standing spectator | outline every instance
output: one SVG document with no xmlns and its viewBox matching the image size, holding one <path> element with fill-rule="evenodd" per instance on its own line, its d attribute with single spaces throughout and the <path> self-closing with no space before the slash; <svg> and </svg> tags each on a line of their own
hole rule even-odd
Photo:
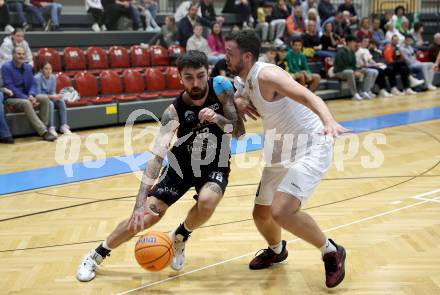
<svg viewBox="0 0 440 295">
<path fill-rule="evenodd" d="M 208 63 L 212 65 L 216 64 L 218 61 L 224 57 L 224 55 L 220 56 L 213 55 L 208 44 L 208 41 L 202 36 L 203 32 L 203 26 L 200 24 L 196 24 L 195 26 L 194 24 L 193 35 L 188 39 L 186 47 L 187 52 L 188 51 L 193 50 L 197 50 L 202 52 L 205 53 L 208 58 Z"/>
<path fill-rule="evenodd" d="M 196 14 L 200 17 L 202 17 L 201 9 L 199 5 L 199 0 L 188 0 L 190 1 L 185 1 L 181 2 L 181 3 L 176 10 L 174 17 L 176 23 L 180 22 L 180 20 L 181 20 L 187 16 L 189 10 L 191 5 L 193 5 L 197 6 L 198 10 Z"/>
<path fill-rule="evenodd" d="M 286 26 L 288 33 L 289 36 L 292 36 L 293 34 L 300 35 L 304 33 L 305 31 L 305 20 L 303 12 L 301 6 L 296 6 L 292 15 L 289 16 L 286 20 Z"/>
<path fill-rule="evenodd" d="M 105 18 L 105 25 L 107 29 L 113 31 L 118 30 L 118 22 L 121 16 L 131 19 L 133 23 L 133 30 L 137 30 L 141 29 L 140 24 L 141 26 L 140 14 L 136 7 L 131 4 L 131 0 L 106 0 L 102 2 L 103 4 L 106 17 Z"/>
<path fill-rule="evenodd" d="M 357 33 L 356 34 L 357 38 L 362 39 L 365 37 L 366 37 L 369 39 L 373 38 L 372 37 L 372 33 L 370 29 L 370 23 L 368 18 L 366 17 L 361 19 L 360 27 Z"/>
<path fill-rule="evenodd" d="M 423 39 L 424 25 L 422 22 L 418 22 L 414 24 L 414 27 L 412 35 L 416 46 L 416 47 L 420 48 L 429 46 L 429 42 L 425 42 L 424 37 Z"/>
<path fill-rule="evenodd" d="M 26 12 L 31 12 L 36 18 L 38 22 L 42 27 L 46 29 L 47 25 L 42 13 L 38 8 L 28 3 L 27 1 L 23 0 L 6 0 L 7 2 L 8 7 L 10 11 L 16 11 L 19 17 L 19 20 L 21 24 L 24 31 L 28 30 L 32 27 L 30 23 L 29 23 L 27 19 Z"/>
<path fill-rule="evenodd" d="M 4 64 L 1 69 L 1 73 L 4 80 L 4 86 L 12 91 L 12 96 L 6 99 L 5 104 L 16 110 L 25 112 L 26 115 L 32 126 L 43 139 L 47 141 L 53 141 L 57 138 L 47 131 L 49 111 L 49 98 L 45 95 L 37 95 L 37 85 L 32 72 L 32 68 L 29 64 L 25 63 L 25 56 L 26 52 L 24 47 L 20 46 L 15 46 L 13 50 L 13 60 Z M 40 110 L 38 117 L 34 109 L 38 105 Z"/>
<path fill-rule="evenodd" d="M 0 0 L 0 30 L 5 30 L 3 31 L 11 33 L 14 29 L 11 25 L 10 12 L 8 7 L 5 2 L 5 0 Z"/>
<path fill-rule="evenodd" d="M 331 57 L 335 58 L 336 56 L 336 52 L 338 44 L 340 38 L 333 32 L 333 25 L 331 22 L 327 22 L 324 28 L 324 33 L 321 37 L 320 39 L 320 43 L 322 46 L 322 51 L 326 51 L 329 55 L 334 55 Z"/>
<path fill-rule="evenodd" d="M 416 59 L 415 52 L 413 48 L 413 40 L 411 35 L 406 35 L 404 43 L 400 47 L 403 57 L 411 72 L 421 74 L 425 82 L 425 86 L 430 90 L 435 90 L 437 89 L 432 83 L 434 76 L 434 70 L 433 72 L 434 63 L 430 62 L 420 62 Z"/>
<path fill-rule="evenodd" d="M 49 115 L 48 131 L 57 138 L 58 135 L 54 123 L 54 113 L 55 108 L 58 109 L 60 126 L 59 131 L 64 134 L 71 134 L 70 128 L 67 124 L 67 118 L 66 105 L 61 95 L 56 93 L 56 77 L 52 73 L 52 67 L 50 63 L 45 63 L 41 69 L 41 72 L 36 75 L 35 78 L 37 85 L 37 93 L 40 94 L 47 95 L 49 99 L 50 108 Z"/>
<path fill-rule="evenodd" d="M 353 0 L 344 0 L 344 3 L 340 4 L 338 8 L 338 11 L 341 12 L 348 11 L 350 14 L 350 25 L 357 24 L 359 19 L 358 18 L 357 13 L 353 4 Z"/>
<path fill-rule="evenodd" d="M 402 6 L 400 5 L 395 8 L 395 12 L 393 16 L 392 15 L 392 20 L 395 28 L 400 31 L 401 29 L 401 25 L 403 20 L 408 20 L 405 16 L 405 8 Z"/>
<path fill-rule="evenodd" d="M 380 26 L 380 19 L 376 18 L 373 19 L 372 30 L 372 34 L 371 39 L 373 40 L 380 45 L 384 44 L 386 42 L 384 33 Z"/>
<path fill-rule="evenodd" d="M 3 42 L 0 48 L 0 66 L 9 61 L 13 60 L 13 51 L 14 47 L 18 46 L 22 46 L 25 50 L 25 62 L 29 64 L 33 67 L 33 57 L 28 42 L 24 39 L 25 35 L 23 29 L 17 28 L 12 32 L 10 36 L 4 38 Z"/>
<path fill-rule="evenodd" d="M 198 6 L 192 4 L 189 9 L 186 17 L 180 20 L 178 24 L 178 30 L 179 42 L 181 46 L 186 48 L 188 39 L 193 35 L 193 28 L 196 23 L 201 23 L 201 19 L 198 15 L 197 16 Z"/>
<path fill-rule="evenodd" d="M 340 79 L 347 81 L 353 100 L 371 99 L 372 98 L 368 93 L 372 88 L 374 84 L 375 78 L 373 72 L 357 70 L 356 65 L 356 60 L 355 53 L 357 49 L 358 45 L 357 39 L 353 36 L 347 36 L 346 40 L 346 46 L 338 47 L 337 53 L 334 64 L 334 76 Z M 359 81 L 360 86 L 358 93 L 358 88 L 355 81 Z M 373 85 L 370 85 L 371 81 L 373 81 Z M 375 74 L 377 77 L 377 72 Z"/>
<path fill-rule="evenodd" d="M 202 19 L 205 23 L 209 24 L 209 27 L 212 27 L 215 22 L 219 23 L 221 27 L 222 24 L 223 26 L 224 21 L 224 17 L 222 16 L 217 16 L 217 15 L 214 8 L 213 1 L 211 0 L 200 0 L 200 6 L 202 14 Z"/>
<path fill-rule="evenodd" d="M 336 14 L 336 10 L 332 3 L 331 4 L 330 0 L 321 0 L 318 6 L 318 10 L 321 21 L 324 22 L 329 18 L 335 16 Z"/>
<path fill-rule="evenodd" d="M 106 31 L 104 9 L 102 5 L 101 0 L 86 0 L 86 7 L 87 13 L 92 15 L 94 23 L 93 24 L 91 28 L 94 32 Z"/>
<path fill-rule="evenodd" d="M 258 60 L 259 62 L 263 62 L 272 64 L 276 64 L 275 57 L 276 59 L 276 48 L 274 47 L 269 47 L 266 52 L 260 56 Z"/>
<path fill-rule="evenodd" d="M 212 54 L 219 57 L 220 59 L 224 59 L 225 49 L 225 45 L 223 37 L 221 31 L 221 24 L 216 22 L 213 26 L 212 29 L 211 33 L 208 38 L 208 44 L 210 48 Z"/>
<path fill-rule="evenodd" d="M 42 13 L 43 14 L 47 12 L 51 13 L 50 14 L 50 20 L 47 22 L 46 31 L 52 31 L 50 30 L 59 31 L 60 29 L 60 18 L 62 7 L 63 6 L 59 3 L 54 2 L 54 0 L 31 0 L 31 4 L 36 7 L 39 8 Z"/>
<path fill-rule="evenodd" d="M 307 63 L 307 58 L 302 52 L 302 40 L 296 37 L 292 39 L 291 46 L 292 47 L 288 52 L 286 57 L 288 64 L 289 71 L 294 74 L 294 79 L 303 86 L 307 85 L 310 91 L 315 92 L 320 82 L 321 77 L 317 74 L 313 74 L 310 69 Z"/>
<path fill-rule="evenodd" d="M 415 94 L 415 92 L 410 88 L 422 85 L 425 81 L 416 79 L 410 75 L 410 71 L 403 58 L 401 51 L 399 47 L 399 43 L 398 36 L 394 35 L 392 38 L 390 43 L 385 46 L 384 51 L 384 56 L 387 62 L 388 66 L 393 68 L 394 72 L 400 73 L 401 79 L 405 90 L 407 94 Z"/>
<path fill-rule="evenodd" d="M 12 91 L 7 88 L 3 87 L 2 88 L 3 83 L 1 79 L 1 74 L 0 76 L 0 143 L 13 144 L 14 142 L 13 138 L 8 125 L 7 126 L 4 110 L 4 98 L 7 97 L 12 96 Z"/>
</svg>

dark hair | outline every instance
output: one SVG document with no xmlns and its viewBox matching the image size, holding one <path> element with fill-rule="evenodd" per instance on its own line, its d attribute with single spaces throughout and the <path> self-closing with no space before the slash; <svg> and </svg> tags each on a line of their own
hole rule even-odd
<svg viewBox="0 0 440 295">
<path fill-rule="evenodd" d="M 405 10 L 404 6 L 400 5 L 394 8 L 396 9 L 394 11 L 397 16 L 398 9 L 399 11 L 400 9 L 403 10 L 403 14 L 405 14 Z"/>
<path fill-rule="evenodd" d="M 24 33 L 24 30 L 21 28 L 15 28 L 15 30 L 11 32 L 11 35 L 15 35 L 20 32 Z"/>
<path fill-rule="evenodd" d="M 370 45 L 373 44 L 377 47 L 379 47 L 379 42 L 375 41 L 377 40 L 371 39 L 370 41 Z"/>
<path fill-rule="evenodd" d="M 226 37 L 226 41 L 235 41 L 237 44 L 239 48 L 242 53 L 246 52 L 250 52 L 253 56 L 254 60 L 257 60 L 260 52 L 261 43 L 259 38 L 257 34 L 254 30 L 241 30 L 243 31 L 235 32 L 230 34 Z"/>
<path fill-rule="evenodd" d="M 184 53 L 177 58 L 176 62 L 178 69 L 179 73 L 185 68 L 191 68 L 198 69 L 202 67 L 205 67 L 208 71 L 208 60 L 206 54 L 202 52 L 195 50 L 191 50 Z"/>
<path fill-rule="evenodd" d="M 351 35 L 348 35 L 345 39 L 346 42 L 349 43 L 347 42 L 351 42 L 353 41 L 358 42 L 358 40 L 355 36 Z"/>
<path fill-rule="evenodd" d="M 289 37 L 289 40 L 290 44 L 293 44 L 297 42 L 301 42 L 303 45 L 303 40 L 301 36 L 299 35 L 292 35 L 290 39 Z"/>
<path fill-rule="evenodd" d="M 416 22 L 414 25 L 414 31 L 417 32 L 420 28 L 424 27 L 424 24 L 421 22 Z"/>
<path fill-rule="evenodd" d="M 405 39 L 410 38 L 408 39 L 413 39 L 413 36 L 410 34 L 405 34 L 404 37 Z"/>
</svg>

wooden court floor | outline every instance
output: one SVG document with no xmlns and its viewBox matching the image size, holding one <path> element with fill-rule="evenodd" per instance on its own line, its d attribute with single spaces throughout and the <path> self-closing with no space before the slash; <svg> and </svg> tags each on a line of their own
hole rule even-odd
<svg viewBox="0 0 440 295">
<path fill-rule="evenodd" d="M 440 119 L 360 133 L 358 138 L 361 143 L 372 133 L 381 133 L 387 144 L 375 145 L 384 155 L 384 163 L 376 168 L 363 168 L 362 163 L 370 153 L 363 145 L 350 160 L 343 161 L 343 170 L 333 165 L 304 209 L 314 217 L 327 235 L 345 246 L 347 253 L 345 282 L 333 290 L 325 289 L 323 264 L 318 250 L 285 232 L 282 237 L 288 241 L 289 256 L 286 262 L 265 270 L 255 271 L 248 270 L 248 264 L 258 250 L 267 246 L 253 224 L 251 212 L 260 174 L 261 168 L 238 168 L 236 162 L 260 156 L 260 151 L 252 152 L 232 159 L 232 170 L 226 194 L 212 218 L 201 228 L 194 232 L 187 245 L 185 267 L 179 274 L 169 268 L 157 273 L 146 272 L 137 265 L 133 253 L 135 240 L 126 243 L 112 253 L 99 270 L 96 279 L 88 283 L 79 283 L 75 277 L 75 270 L 83 255 L 105 238 L 121 219 L 129 216 L 139 184 L 136 173 L 125 174 L 0 196 L 0 294 L 431 294 L 440 294 Z M 361 102 L 339 100 L 328 103 L 337 120 L 343 121 L 440 106 L 440 91 L 402 97 Z M 55 160 L 56 144 L 44 142 L 35 137 L 17 139 L 16 145 L 0 145 L 0 174 L 59 165 Z M 86 138 L 94 133 L 105 133 L 109 142 L 104 147 L 107 157 L 124 155 L 122 126 L 102 129 L 77 132 L 81 142 L 78 161 L 93 155 L 84 148 Z M 154 229 L 164 231 L 172 230 L 181 222 L 194 202 L 191 191 L 168 211 L 166 216 Z M 147 150 L 152 137 L 133 140 L 133 151 L 137 153 Z M 261 132 L 261 122 L 247 122 L 247 132 Z M 149 124 L 135 125 L 135 135 Z M 341 145 L 345 139 L 341 137 L 335 143 Z"/>
</svg>

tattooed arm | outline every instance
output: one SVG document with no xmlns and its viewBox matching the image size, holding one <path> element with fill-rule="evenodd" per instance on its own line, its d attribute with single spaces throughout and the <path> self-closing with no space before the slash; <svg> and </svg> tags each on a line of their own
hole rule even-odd
<svg viewBox="0 0 440 295">
<path fill-rule="evenodd" d="M 156 137 L 152 152 L 153 156 L 148 162 L 145 170 L 142 179 L 131 219 L 130 218 L 129 227 L 131 228 L 143 230 L 143 219 L 146 214 L 158 215 L 162 212 L 153 204 L 147 205 L 147 200 L 148 194 L 159 176 L 163 160 L 167 153 L 175 132 L 179 125 L 179 121 L 177 113 L 173 105 L 170 105 L 164 112 L 162 116 L 160 129 L 158 134 Z"/>
</svg>

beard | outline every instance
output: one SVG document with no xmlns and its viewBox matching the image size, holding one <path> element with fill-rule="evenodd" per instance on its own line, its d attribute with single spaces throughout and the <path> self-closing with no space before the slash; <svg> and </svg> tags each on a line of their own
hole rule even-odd
<svg viewBox="0 0 440 295">
<path fill-rule="evenodd" d="M 227 64 L 228 67 L 233 75 L 235 76 L 239 75 L 239 74 L 242 70 L 244 67 L 243 61 L 241 60 L 239 64 L 238 64 L 234 67 L 228 63 Z"/>
<path fill-rule="evenodd" d="M 199 100 L 203 99 L 208 89 L 207 88 L 209 87 L 205 86 L 206 87 L 202 89 L 200 88 L 185 89 L 191 99 L 194 100 Z"/>
</svg>

